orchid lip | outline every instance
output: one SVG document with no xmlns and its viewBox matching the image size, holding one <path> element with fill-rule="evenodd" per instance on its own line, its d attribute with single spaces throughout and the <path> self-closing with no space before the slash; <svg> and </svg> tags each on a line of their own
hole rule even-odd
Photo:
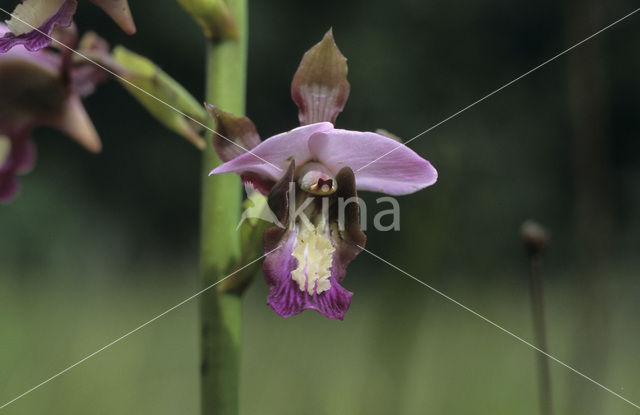
<svg viewBox="0 0 640 415">
<path fill-rule="evenodd" d="M 300 291 L 307 291 L 309 295 L 319 294 L 330 289 L 331 285 L 330 279 L 331 275 L 331 268 L 333 261 L 333 254 L 335 249 L 328 237 L 323 231 L 323 224 L 319 224 L 317 227 L 311 226 L 302 226 L 297 235 L 295 245 L 293 250 L 291 256 L 296 259 L 298 264 L 297 268 L 291 271 L 291 277 L 298 285 Z"/>
</svg>

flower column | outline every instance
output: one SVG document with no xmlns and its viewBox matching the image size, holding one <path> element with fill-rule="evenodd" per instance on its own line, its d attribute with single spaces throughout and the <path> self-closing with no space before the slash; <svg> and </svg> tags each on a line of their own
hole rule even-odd
<svg viewBox="0 0 640 415">
<path fill-rule="evenodd" d="M 201 393 L 203 415 L 232 415 L 238 413 L 238 400 L 242 307 L 240 295 L 235 293 L 223 293 L 213 289 L 204 293 L 201 300 Z M 224 176 L 207 177 L 212 168 L 220 164 L 209 137 L 203 160 L 202 181 L 201 256 L 200 263 L 202 284 L 206 287 L 216 282 L 229 273 L 239 258 L 240 242 L 236 226 L 239 220 L 242 187 L 238 178 L 230 175 Z M 207 100 L 237 114 L 244 114 L 245 100 L 247 34 L 247 0 L 227 0 L 226 5 L 218 4 L 211 15 L 229 17 L 230 30 L 224 30 L 224 24 L 209 22 L 218 34 L 210 30 L 210 40 L 207 53 Z M 199 19 L 207 33 L 207 21 Z"/>
</svg>

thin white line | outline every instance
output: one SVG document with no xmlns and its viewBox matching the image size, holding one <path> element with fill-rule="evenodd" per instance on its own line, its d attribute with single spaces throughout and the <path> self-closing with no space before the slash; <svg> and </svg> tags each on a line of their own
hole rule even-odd
<svg viewBox="0 0 640 415">
<path fill-rule="evenodd" d="M 530 343 L 508 330 L 456 300 L 433 287 L 396 266 L 387 261 L 370 251 L 359 245 L 357 246 L 377 259 L 412 279 L 441 296 L 481 319 L 528 346 L 580 376 L 626 402 L 639 410 L 640 406 L 636 404 L 584 374 L 541 349 Z"/>
<path fill-rule="evenodd" d="M 95 65 L 108 73 L 140 91 L 159 102 L 165 105 L 176 112 L 229 142 L 234 145 L 251 154 L 262 161 L 282 172 L 282 169 L 250 151 L 234 141 L 226 137 L 190 116 L 181 111 L 175 107 L 157 97 L 112 71 L 90 58 L 48 35 L 32 25 L 4 9 L 0 7 L 0 10 L 13 18 L 27 25 L 39 33 L 57 43 L 72 52 Z"/>
<path fill-rule="evenodd" d="M 462 109 L 422 132 L 402 144 L 402 145 L 406 146 L 416 139 L 445 123 L 492 96 L 518 81 L 546 65 L 593 38 L 608 29 L 638 12 L 640 8 L 638 8 L 628 14 L 605 27 L 588 37 L 544 62 L 520 76 L 516 78 L 499 88 Z M 356 173 L 362 170 L 393 152 L 402 147 L 401 145 L 398 146 L 358 169 Z"/>
<path fill-rule="evenodd" d="M 4 408 L 56 378 L 65 373 L 101 352 L 117 343 L 169 313 L 195 298 L 234 275 L 280 248 L 280 245 L 278 247 L 247 264 L 223 278 L 205 288 L 184 300 L 136 328 L 132 330 L 87 356 L 70 366 L 47 379 L 11 400 L 0 406 L 0 410 Z"/>
</svg>

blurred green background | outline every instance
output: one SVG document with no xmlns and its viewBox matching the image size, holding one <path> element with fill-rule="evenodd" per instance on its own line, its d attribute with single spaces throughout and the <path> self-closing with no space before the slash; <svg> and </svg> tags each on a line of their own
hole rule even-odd
<svg viewBox="0 0 640 415">
<path fill-rule="evenodd" d="M 634 16 L 410 144 L 440 170 L 439 183 L 423 192 L 401 198 L 402 219 L 400 232 L 376 232 L 369 217 L 368 248 L 527 340 L 532 341 L 526 259 L 518 228 L 525 219 L 534 218 L 545 224 L 553 236 L 544 263 L 549 352 L 634 402 L 640 402 L 640 301 L 640 139 L 639 15 Z M 113 80 L 85 102 L 104 141 L 104 153 L 93 157 L 55 131 L 37 131 L 38 161 L 34 171 L 21 179 L 24 188 L 15 203 L 0 207 L 0 405 L 197 292 L 199 154 L 191 145 L 161 127 Z M 251 2 L 248 112 L 264 138 L 297 125 L 297 112 L 289 93 L 289 84 L 302 54 L 332 26 L 339 46 L 349 60 L 352 95 L 337 125 L 358 130 L 385 128 L 407 140 L 633 10 L 637 3 L 630 0 L 503 1 L 373 0 L 306 2 L 284 0 L 275 2 Z M 265 306 L 266 286 L 258 277 L 246 297 L 241 396 L 242 414 L 538 414 L 536 352 L 363 252 L 351 265 L 344 286 L 356 294 L 344 322 L 331 321 L 311 311 L 284 321 Z M 194 300 L 6 408 L 2 414 L 197 414 L 199 406 L 197 304 Z M 94 29 L 106 38 L 151 58 L 202 100 L 204 84 L 204 45 L 198 28 L 174 1 L 135 0 L 131 3 L 139 34 L 127 38 L 96 7 L 82 1 L 77 19 L 81 31 Z M 552 362 L 553 390 L 557 414 L 634 414 L 637 409 Z M 364 196 L 374 206 L 377 195 Z"/>
</svg>

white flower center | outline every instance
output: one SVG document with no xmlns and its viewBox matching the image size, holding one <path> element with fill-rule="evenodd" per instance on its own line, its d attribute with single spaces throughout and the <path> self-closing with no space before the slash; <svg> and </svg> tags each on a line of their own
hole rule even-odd
<svg viewBox="0 0 640 415">
<path fill-rule="evenodd" d="M 297 282 L 301 291 L 307 291 L 310 295 L 319 294 L 330 289 L 331 285 L 329 279 L 331 274 L 331 270 L 334 248 L 329 239 L 322 231 L 321 224 L 316 227 L 303 226 L 297 236 L 296 244 L 292 254 L 298 261 L 298 267 L 292 271 L 292 279 Z"/>
<path fill-rule="evenodd" d="M 5 22 L 10 31 L 15 35 L 24 34 L 38 28 L 59 10 L 65 0 L 26 0 L 15 8 L 11 19 Z"/>
<path fill-rule="evenodd" d="M 0 167 L 2 167 L 8 158 L 10 153 L 11 147 L 11 142 L 8 137 L 0 135 Z"/>
</svg>

